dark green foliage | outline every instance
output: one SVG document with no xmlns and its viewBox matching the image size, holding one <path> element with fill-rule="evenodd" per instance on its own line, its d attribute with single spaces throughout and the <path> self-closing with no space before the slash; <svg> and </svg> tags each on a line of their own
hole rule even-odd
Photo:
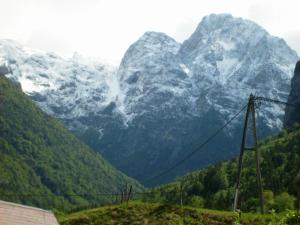
<svg viewBox="0 0 300 225">
<path fill-rule="evenodd" d="M 285 192 L 283 192 L 275 197 L 274 202 L 274 208 L 275 210 L 280 212 L 284 211 L 288 209 L 290 210 L 294 209 L 294 205 L 295 199 L 294 197 Z"/>
<path fill-rule="evenodd" d="M 105 193 L 109 194 L 119 191 L 119 188 L 126 183 L 133 185 L 135 190 L 141 190 L 142 187 L 137 182 L 118 171 L 108 163 L 97 153 L 93 151 L 80 141 L 57 121 L 44 113 L 32 103 L 30 99 L 21 92 L 20 88 L 15 85 L 2 76 L 0 79 L 0 199 L 12 201 L 45 208 L 57 208 L 63 210 L 71 210 L 77 208 L 85 208 L 110 202 L 114 199 L 111 196 L 93 195 L 99 193 Z"/>
<path fill-rule="evenodd" d="M 269 139 L 260 144 L 261 158 L 261 165 L 263 182 L 263 186 L 265 190 L 266 206 L 267 210 L 275 209 L 277 211 L 282 211 L 299 207 L 300 191 L 300 130 L 298 125 L 293 130 L 289 131 L 284 130 L 278 137 Z M 217 209 L 232 209 L 234 193 L 234 186 L 236 181 L 237 171 L 237 158 L 199 171 L 191 173 L 183 177 L 178 178 L 176 182 L 151 190 L 155 194 L 151 200 L 151 194 L 146 201 L 158 201 L 175 203 L 179 204 L 179 184 L 183 186 L 182 196 L 184 204 L 190 204 L 195 195 L 203 198 L 205 207 Z M 254 152 L 246 152 L 244 159 L 242 174 L 240 201 L 240 206 L 243 211 L 257 211 L 259 206 L 257 187 Z"/>
</svg>

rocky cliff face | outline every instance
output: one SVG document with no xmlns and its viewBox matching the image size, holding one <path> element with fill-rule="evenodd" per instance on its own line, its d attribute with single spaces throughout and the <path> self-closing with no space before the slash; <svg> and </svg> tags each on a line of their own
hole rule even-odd
<svg viewBox="0 0 300 225">
<path fill-rule="evenodd" d="M 297 105 L 296 107 L 292 106 L 287 106 L 285 111 L 284 126 L 288 128 L 293 126 L 293 124 L 298 123 L 300 123 L 300 61 L 298 61 L 295 68 L 294 73 L 294 77 L 292 78 L 291 85 L 291 90 L 290 94 L 288 98 L 288 103 L 292 104 Z"/>
<path fill-rule="evenodd" d="M 5 65 L 0 65 L 0 77 L 1 75 L 5 75 L 9 73 L 10 73 L 10 72 L 9 68 Z"/>
<path fill-rule="evenodd" d="M 24 91 L 30 95 L 42 109 L 61 120 L 87 143 L 102 154 L 119 169 L 143 182 L 163 170 L 168 168 L 194 150 L 209 136 L 245 104 L 250 93 L 275 99 L 286 101 L 290 90 L 290 83 L 295 63 L 299 59 L 296 53 L 288 47 L 284 40 L 270 35 L 262 28 L 253 22 L 225 14 L 217 15 L 213 14 L 204 18 L 190 37 L 182 45 L 163 33 L 147 32 L 129 47 L 122 60 L 120 67 L 116 70 L 109 70 L 107 66 L 79 60 L 78 57 L 68 60 L 64 60 L 52 54 L 32 53 L 9 43 L 2 43 L 2 58 L 8 60 L 13 70 L 11 78 L 19 81 Z M 220 134 L 208 145 L 187 162 L 160 180 L 151 183 L 162 183 L 188 171 L 200 168 L 212 163 L 232 157 L 239 151 L 241 118 L 234 121 L 228 129 Z M 282 126 L 283 109 L 276 105 L 264 104 L 259 111 L 260 138 L 277 132 Z"/>
<path fill-rule="evenodd" d="M 126 169 L 130 174 L 142 180 L 171 166 L 193 150 L 245 104 L 250 93 L 280 100 L 286 100 L 290 89 L 289 85 L 294 65 L 298 58 L 297 54 L 287 46 L 283 40 L 270 35 L 262 28 L 253 22 L 225 15 L 211 15 L 204 18 L 190 38 L 182 44 L 176 43 L 172 38 L 160 33 L 148 32 L 129 48 L 124 57 L 118 72 L 120 79 L 120 85 L 123 96 L 122 100 L 124 108 L 123 112 L 128 121 L 128 126 L 118 138 L 121 142 L 115 142 L 107 149 L 110 159 L 122 169 Z M 238 152 L 240 141 L 240 120 L 236 120 L 226 132 L 221 133 L 216 139 L 182 166 L 174 170 L 170 177 L 234 156 Z M 259 112 L 260 137 L 271 134 L 282 128 L 283 109 L 276 105 L 263 104 Z M 136 168 L 143 168 L 136 172 Z M 104 135 L 103 140 L 108 137 Z"/>
</svg>

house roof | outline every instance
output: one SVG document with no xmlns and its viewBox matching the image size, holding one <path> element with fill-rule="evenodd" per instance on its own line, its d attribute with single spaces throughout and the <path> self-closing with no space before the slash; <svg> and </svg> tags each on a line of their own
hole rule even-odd
<svg viewBox="0 0 300 225">
<path fill-rule="evenodd" d="M 0 224 L 3 225 L 59 225 L 59 224 L 53 213 L 50 211 L 18 204 L 2 201 L 0 199 Z"/>
</svg>

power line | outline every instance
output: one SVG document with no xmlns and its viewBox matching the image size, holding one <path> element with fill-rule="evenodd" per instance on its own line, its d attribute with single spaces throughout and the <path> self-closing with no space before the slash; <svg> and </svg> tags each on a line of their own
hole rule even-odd
<svg viewBox="0 0 300 225">
<path fill-rule="evenodd" d="M 297 104 L 293 103 L 286 102 L 274 99 L 264 97 L 258 96 L 253 96 L 253 100 L 256 101 L 261 101 L 273 103 L 280 104 L 293 107 L 297 107 L 300 106 L 300 103 Z"/>
<path fill-rule="evenodd" d="M 248 103 L 242 107 L 235 115 L 228 120 L 225 124 L 215 131 L 215 133 L 213 134 L 202 143 L 194 150 L 182 159 L 169 168 L 162 172 L 157 175 L 156 175 L 145 181 L 146 182 L 152 181 L 167 174 L 168 173 L 182 164 L 192 156 L 199 151 L 207 144 L 219 134 L 225 128 L 235 119 L 238 117 L 241 112 L 243 112 L 248 105 Z"/>
<path fill-rule="evenodd" d="M 121 193 L 87 193 L 75 194 L 71 193 L 69 194 L 1 194 L 1 196 L 6 197 L 29 197 L 27 198 L 34 197 L 45 197 L 43 198 L 50 197 L 88 197 L 107 196 L 120 196 L 123 194 Z M 151 190 L 153 191 L 143 192 L 134 192 L 130 195 L 149 195 L 157 193 L 165 194 L 168 193 L 179 193 L 179 191 L 169 191 Z"/>
<path fill-rule="evenodd" d="M 145 181 L 147 182 L 151 181 L 163 176 L 182 164 L 186 161 L 192 156 L 199 151 L 213 139 L 222 131 L 235 119 L 239 116 L 241 112 L 243 112 L 248 105 L 248 103 L 245 105 L 233 116 L 222 126 L 218 129 L 208 138 L 195 149 L 182 159 L 169 168 L 157 175 Z M 87 197 L 108 196 L 114 197 L 120 196 L 123 194 L 121 193 L 82 193 L 76 194 L 72 193 L 60 194 L 56 194 L 52 193 L 54 194 L 1 194 L 1 196 L 6 197 L 28 197 L 26 198 L 35 197 L 65 197 L 63 198 L 70 197 Z M 170 193 L 178 193 L 181 191 L 175 190 L 169 191 L 153 190 L 152 191 L 140 192 L 133 192 L 132 194 L 133 196 L 142 195 L 151 195 L 157 193 L 161 194 L 162 195 Z M 259 97 L 255 96 L 253 100 L 269 102 L 280 104 L 283 104 L 291 106 L 297 106 L 297 105 L 284 102 L 272 99 L 265 98 L 263 97 Z"/>
<path fill-rule="evenodd" d="M 146 182 L 152 181 L 156 179 L 165 175 L 182 164 L 199 151 L 212 140 L 221 132 L 234 120 L 245 110 L 248 105 L 248 103 L 247 103 L 233 116 L 222 126 L 218 129 L 209 137 L 191 152 L 182 159 L 169 168 L 156 175 L 145 181 Z M 120 196 L 123 194 L 119 193 L 89 193 L 77 194 L 72 193 L 68 194 L 1 194 L 1 196 L 10 197 L 54 197 L 52 196 L 61 197 L 89 197 L 94 196 L 92 197 L 101 196 Z M 283 104 L 296 107 L 297 105 L 293 104 L 263 97 L 255 96 L 254 99 L 260 101 L 270 102 L 279 104 Z M 174 193 L 174 191 L 168 191 L 170 192 L 162 191 L 164 192 L 160 191 L 156 190 L 158 191 L 142 192 L 135 192 L 131 194 L 134 195 L 150 195 L 156 193 L 163 193 L 161 194 L 170 193 Z"/>
<path fill-rule="evenodd" d="M 121 193 L 92 193 L 74 194 L 57 194 L 51 193 L 53 194 L 1 194 L 1 196 L 10 197 L 54 197 L 80 197 L 97 196 L 114 196 L 121 195 Z"/>
</svg>

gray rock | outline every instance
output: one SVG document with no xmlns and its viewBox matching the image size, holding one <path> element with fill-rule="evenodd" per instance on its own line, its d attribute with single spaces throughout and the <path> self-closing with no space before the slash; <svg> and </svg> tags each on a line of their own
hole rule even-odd
<svg viewBox="0 0 300 225">
<path fill-rule="evenodd" d="M 284 125 L 287 129 L 288 128 L 292 127 L 295 123 L 299 123 L 300 125 L 300 61 L 298 61 L 295 68 L 294 73 L 294 77 L 292 78 L 291 85 L 291 90 L 290 94 L 288 98 L 288 103 L 296 105 L 296 107 L 292 106 L 287 106 L 285 112 Z"/>
<path fill-rule="evenodd" d="M 0 75 L 5 75 L 9 73 L 10 73 L 10 71 L 9 67 L 8 67 L 4 65 L 0 65 Z"/>
</svg>

